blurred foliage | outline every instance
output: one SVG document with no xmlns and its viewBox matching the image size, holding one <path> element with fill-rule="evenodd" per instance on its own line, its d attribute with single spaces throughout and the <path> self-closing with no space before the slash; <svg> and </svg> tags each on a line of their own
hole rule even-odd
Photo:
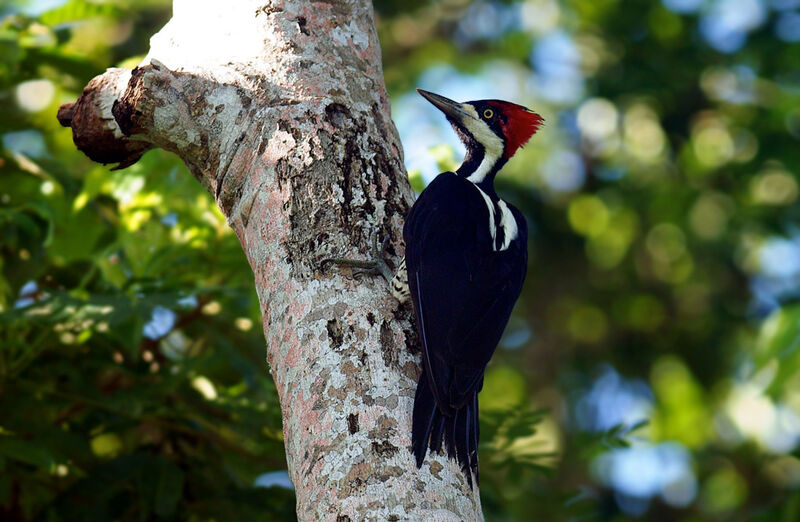
<svg viewBox="0 0 800 522">
<path fill-rule="evenodd" d="M 460 161 L 439 115 L 413 98 L 417 86 L 455 97 L 507 97 L 541 112 L 548 123 L 503 171 L 497 189 L 527 214 L 531 228 L 529 273 L 524 292 L 487 376 L 481 399 L 481 493 L 488 520 L 800 520 L 800 230 L 800 154 L 800 4 L 794 0 L 639 0 L 375 1 L 386 76 L 414 187 Z M 69 131 L 58 127 L 54 112 L 108 66 L 134 65 L 170 13 L 169 1 L 10 0 L 0 9 L 0 520 L 292 520 L 294 493 L 262 474 L 285 469 L 278 399 L 265 365 L 258 307 L 250 271 L 238 244 L 211 200 L 174 157 L 156 150 L 125 171 L 112 173 L 76 152 Z"/>
<path fill-rule="evenodd" d="M 147 52 L 147 40 L 169 18 L 169 2 L 98 2 L 68 1 L 35 17 L 10 13 L 0 23 L 0 215 L 0 477 L 0 520 L 285 520 L 294 518 L 294 494 L 290 489 L 253 487 L 262 473 L 286 469 L 277 394 L 266 367 L 258 307 L 250 271 L 237 240 L 207 194 L 174 156 L 160 151 L 149 153 L 135 166 L 115 174 L 85 158 L 73 145 L 69 129 L 60 128 L 54 116 L 59 104 L 76 99 L 86 82 L 109 66 Z"/>
</svg>

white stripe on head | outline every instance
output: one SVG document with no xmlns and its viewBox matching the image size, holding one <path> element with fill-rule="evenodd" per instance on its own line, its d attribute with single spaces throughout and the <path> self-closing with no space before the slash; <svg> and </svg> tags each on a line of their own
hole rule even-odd
<svg viewBox="0 0 800 522">
<path fill-rule="evenodd" d="M 484 156 L 482 161 L 476 170 L 467 179 L 474 183 L 481 183 L 492 168 L 497 162 L 504 152 L 504 143 L 491 129 L 487 123 L 481 119 L 472 105 L 466 104 L 462 104 L 460 108 L 472 116 L 472 118 L 465 118 L 461 122 L 474 139 L 482 145 L 484 149 Z"/>
</svg>

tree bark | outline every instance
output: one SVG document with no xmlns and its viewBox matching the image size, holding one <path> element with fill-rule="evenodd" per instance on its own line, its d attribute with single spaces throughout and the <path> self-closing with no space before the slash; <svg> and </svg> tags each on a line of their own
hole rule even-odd
<svg viewBox="0 0 800 522">
<path fill-rule="evenodd" d="M 280 396 L 289 473 L 296 488 L 299 520 L 473 520 L 482 518 L 478 489 L 471 489 L 455 464 L 442 455 L 430 455 L 418 471 L 410 453 L 411 413 L 419 366 L 419 348 L 409 309 L 398 306 L 382 278 L 353 279 L 320 264 L 325 257 L 368 257 L 371 233 L 391 238 L 389 249 L 396 267 L 402 253 L 401 229 L 413 197 L 403 170 L 401 145 L 390 117 L 372 8 L 369 0 L 289 1 L 257 1 L 175 0 L 173 18 L 151 41 L 151 51 L 135 71 L 112 69 L 91 81 L 78 102 L 61 107 L 58 120 L 73 129 L 76 145 L 96 161 L 131 165 L 151 146 L 177 153 L 214 198 L 239 239 L 253 271 L 261 307 L 269 366 Z"/>
</svg>

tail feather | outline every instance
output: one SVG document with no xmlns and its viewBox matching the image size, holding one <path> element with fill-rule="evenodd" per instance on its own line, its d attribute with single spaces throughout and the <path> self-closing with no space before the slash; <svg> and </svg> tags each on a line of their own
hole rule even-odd
<svg viewBox="0 0 800 522">
<path fill-rule="evenodd" d="M 478 395 L 476 392 L 473 397 L 473 402 L 471 412 L 472 416 L 471 417 L 470 444 L 470 466 L 472 473 L 474 473 L 476 482 L 479 486 L 478 450 L 479 433 L 478 404 Z"/>
<path fill-rule="evenodd" d="M 447 418 L 445 425 L 445 443 L 447 454 L 450 459 L 457 460 L 456 445 L 457 433 L 458 429 L 457 427 L 458 415 L 457 413 Z"/>
<path fill-rule="evenodd" d="M 472 430 L 470 423 L 470 407 L 466 406 L 459 410 L 457 415 L 455 440 L 457 460 L 471 487 L 472 483 L 470 459 L 470 434 Z"/>
<path fill-rule="evenodd" d="M 479 437 L 477 391 L 472 400 L 451 415 L 444 415 L 438 407 L 428 384 L 426 376 L 422 373 L 417 388 L 413 412 L 412 447 L 418 469 L 422 466 L 429 447 L 433 452 L 439 452 L 444 444 L 448 457 L 457 462 L 466 476 L 471 487 L 473 473 L 477 484 L 478 479 L 478 462 L 477 449 Z"/>
<path fill-rule="evenodd" d="M 440 415 L 436 406 L 435 398 L 428 388 L 427 379 L 423 373 L 420 377 L 416 392 L 412 420 L 412 447 L 416 460 L 417 468 L 421 467 L 427 452 L 428 444 L 432 426 Z"/>
<path fill-rule="evenodd" d="M 439 453 L 442 449 L 444 429 L 446 421 L 446 417 L 440 414 L 436 418 L 430 437 L 430 448 L 432 452 Z"/>
</svg>

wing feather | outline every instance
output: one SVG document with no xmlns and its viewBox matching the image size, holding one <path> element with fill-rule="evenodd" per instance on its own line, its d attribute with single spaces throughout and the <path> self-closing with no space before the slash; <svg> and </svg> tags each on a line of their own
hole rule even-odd
<svg viewBox="0 0 800 522">
<path fill-rule="evenodd" d="M 439 408 L 447 415 L 473 401 L 473 395 L 480 387 L 484 370 L 501 336 L 520 291 L 525 272 L 526 258 L 524 225 L 519 239 L 506 251 L 493 252 L 487 204 L 471 183 L 451 173 L 445 173 L 438 176 L 422 194 L 409 215 L 404 230 L 406 245 L 406 261 L 412 298 L 422 339 L 425 373 Z"/>
</svg>

